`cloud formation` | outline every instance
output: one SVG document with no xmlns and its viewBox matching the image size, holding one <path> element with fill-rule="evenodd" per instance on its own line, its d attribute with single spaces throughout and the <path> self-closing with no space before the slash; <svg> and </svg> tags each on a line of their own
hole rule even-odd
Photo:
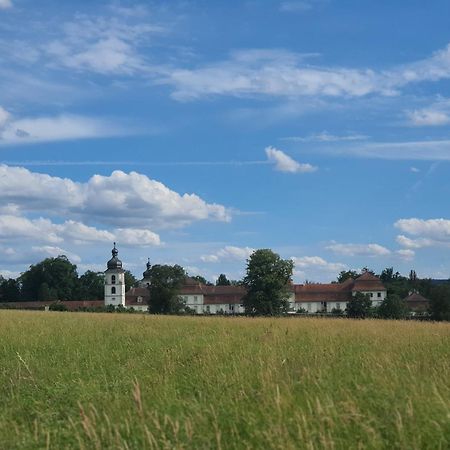
<svg viewBox="0 0 450 450">
<path fill-rule="evenodd" d="M 282 151 L 270 146 L 265 149 L 265 151 L 269 161 L 275 164 L 275 169 L 282 172 L 297 173 L 304 173 L 313 172 L 317 170 L 317 168 L 307 163 L 300 163 L 296 161 Z"/>
<path fill-rule="evenodd" d="M 290 257 L 294 262 L 296 268 L 303 271 L 307 269 L 312 269 L 324 271 L 328 272 L 337 273 L 342 270 L 346 269 L 346 265 L 342 263 L 333 263 L 327 261 L 321 257 L 317 256 L 305 256 L 301 257 Z"/>
<path fill-rule="evenodd" d="M 400 219 L 393 225 L 402 232 L 412 236 L 398 235 L 396 239 L 399 245 L 408 249 L 418 249 L 426 247 L 441 246 L 450 246 L 450 220 L 441 218 L 428 220 L 415 218 L 411 218 L 407 219 Z"/>
<path fill-rule="evenodd" d="M 87 182 L 82 183 L 38 173 L 32 172 L 24 168 L 0 165 L 0 207 L 14 207 L 23 212 L 35 212 L 61 215 L 85 222 L 100 223 L 125 228 L 179 228 L 201 220 L 229 221 L 231 217 L 229 210 L 222 205 L 206 202 L 195 194 L 179 194 L 161 183 L 136 172 L 127 173 L 120 171 L 115 171 L 109 176 L 94 175 Z"/>
<path fill-rule="evenodd" d="M 201 256 L 200 259 L 204 262 L 210 262 L 215 263 L 228 260 L 243 261 L 249 258 L 251 254 L 255 251 L 253 248 L 248 247 L 226 246 L 215 253 Z"/>
<path fill-rule="evenodd" d="M 372 257 L 385 256 L 391 254 L 390 250 L 378 244 L 373 243 L 365 244 L 359 244 L 349 243 L 345 244 L 341 243 L 334 243 L 325 247 L 326 249 L 340 255 L 351 256 L 351 257 L 355 256 Z"/>
<path fill-rule="evenodd" d="M 0 9 L 5 9 L 12 8 L 13 5 L 11 0 L 0 0 Z"/>
<path fill-rule="evenodd" d="M 0 106 L 0 145 L 12 145 L 30 144 L 42 142 L 60 141 L 78 139 L 98 138 L 125 135 L 130 133 L 124 127 L 112 122 L 97 118 L 72 115 L 63 115 L 52 117 L 33 117 L 15 118 L 4 108 Z"/>
</svg>

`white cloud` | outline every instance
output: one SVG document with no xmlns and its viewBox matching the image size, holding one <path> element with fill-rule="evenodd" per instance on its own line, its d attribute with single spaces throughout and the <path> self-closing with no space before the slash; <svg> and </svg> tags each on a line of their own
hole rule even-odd
<svg viewBox="0 0 450 450">
<path fill-rule="evenodd" d="M 361 256 L 370 257 L 385 256 L 390 254 L 392 252 L 390 250 L 378 244 L 373 243 L 365 244 L 358 244 L 348 243 L 346 244 L 334 243 L 327 246 L 326 249 L 332 251 L 337 254 L 348 256 Z"/>
<path fill-rule="evenodd" d="M 410 261 L 414 259 L 415 253 L 413 250 L 409 249 L 402 249 L 395 252 L 400 256 L 400 258 L 406 261 Z"/>
<path fill-rule="evenodd" d="M 210 262 L 214 263 L 226 260 L 246 261 L 254 251 L 254 248 L 246 247 L 227 246 L 213 254 L 204 255 L 199 258 L 204 262 Z"/>
<path fill-rule="evenodd" d="M 159 245 L 161 244 L 159 235 L 149 230 L 142 229 L 120 228 L 113 231 L 116 236 L 115 239 L 123 245 L 136 246 Z"/>
<path fill-rule="evenodd" d="M 81 261 L 81 258 L 75 253 L 54 245 L 43 245 L 41 246 L 32 246 L 23 248 L 21 247 L 16 248 L 8 247 L 0 247 L 0 255 L 3 263 L 14 264 L 29 264 L 40 261 L 45 258 L 50 257 L 56 257 L 61 255 L 65 255 L 73 262 L 77 263 Z"/>
<path fill-rule="evenodd" d="M 295 136 L 282 138 L 283 141 L 300 142 L 332 142 L 353 141 L 364 140 L 368 139 L 368 136 L 359 134 L 352 134 L 337 136 L 339 135 L 332 135 L 326 131 L 317 134 L 313 134 L 305 137 Z"/>
<path fill-rule="evenodd" d="M 354 144 L 330 148 L 324 148 L 317 150 L 336 156 L 343 156 L 350 155 L 365 158 L 371 158 L 393 160 L 421 160 L 425 161 L 450 160 L 450 140 L 433 140 L 428 141 L 392 142 L 366 143 L 356 145 Z"/>
<path fill-rule="evenodd" d="M 120 228 L 132 228 L 143 229 L 183 227 L 197 221 L 206 220 L 227 221 L 231 220 L 230 211 L 222 205 L 206 202 L 195 194 L 180 194 L 171 190 L 162 183 L 135 172 L 126 173 L 121 171 L 115 171 L 109 176 L 94 175 L 87 182 L 82 183 L 38 173 L 32 172 L 24 168 L 0 165 L 0 207 L 16 208 L 16 210 L 26 212 L 46 212 L 53 215 L 62 215 L 67 219 L 82 220 L 82 222 L 102 223 Z M 148 234 L 146 239 L 152 239 Z"/>
<path fill-rule="evenodd" d="M 0 0 L 0 9 L 5 9 L 12 8 L 13 4 L 12 4 L 11 0 Z"/>
<path fill-rule="evenodd" d="M 0 132 L 5 125 L 8 121 L 10 116 L 10 113 L 1 106 L 0 107 Z"/>
<path fill-rule="evenodd" d="M 408 219 L 400 219 L 393 225 L 401 231 L 414 237 L 414 239 L 404 235 L 398 235 L 396 239 L 400 246 L 410 249 L 416 249 L 435 246 L 450 246 L 450 220 L 441 218 L 437 219 L 429 219 L 427 220 L 415 218 Z"/>
<path fill-rule="evenodd" d="M 407 116 L 411 125 L 418 126 L 439 126 L 446 125 L 450 123 L 450 115 L 443 111 L 428 109 L 424 109 L 420 110 L 416 110 L 407 112 Z"/>
<path fill-rule="evenodd" d="M 107 121 L 99 118 L 78 116 L 74 115 L 64 115 L 53 117 L 13 118 L 4 108 L 0 107 L 0 145 L 14 145 L 78 139 L 96 138 L 112 136 L 120 136 L 130 133 L 124 127 L 111 121 Z"/>
<path fill-rule="evenodd" d="M 276 170 L 284 172 L 297 173 L 303 173 L 312 172 L 318 169 L 310 164 L 303 164 L 299 163 L 286 154 L 282 151 L 270 146 L 264 149 L 269 160 L 275 164 Z"/>
<path fill-rule="evenodd" d="M 260 53 L 264 55 L 257 59 L 252 52 L 253 59 L 242 58 L 244 51 L 240 51 L 240 58 L 234 53 L 226 60 L 208 64 L 192 69 L 175 68 L 162 74 L 159 82 L 174 86 L 173 97 L 178 100 L 191 100 L 207 96 L 228 95 L 241 97 L 256 96 L 278 96 L 289 98 L 296 96 L 359 97 L 374 94 L 389 96 L 396 95 L 405 85 L 426 81 L 436 81 L 450 78 L 450 45 L 434 53 L 428 58 L 407 64 L 395 66 L 390 70 L 378 72 L 369 68 L 361 69 L 306 65 L 301 56 L 284 50 Z"/>
<path fill-rule="evenodd" d="M 65 242 L 71 242 L 77 244 L 83 244 L 118 241 L 123 245 L 135 246 L 160 245 L 160 238 L 157 234 L 145 229 L 122 228 L 114 229 L 112 231 L 102 230 L 71 220 L 66 221 L 62 223 L 53 223 L 48 219 L 41 218 L 37 219 L 29 219 L 25 217 L 14 215 L 0 215 L 0 241 L 4 240 L 9 242 L 13 240 L 19 240 L 22 244 L 25 239 L 34 242 L 60 243 Z"/>
<path fill-rule="evenodd" d="M 78 15 L 74 21 L 62 24 L 62 34 L 59 39 L 48 43 L 41 48 L 42 52 L 50 58 L 53 64 L 81 71 L 89 71 L 107 75 L 115 74 L 126 75 L 133 75 L 139 72 L 148 72 L 150 68 L 140 52 L 140 46 L 144 44 L 148 45 L 152 36 L 166 32 L 165 28 L 159 25 L 151 24 L 145 10 L 141 8 L 139 14 L 124 14 L 124 9 L 112 8 L 113 17 L 91 17 L 84 15 Z"/>
<path fill-rule="evenodd" d="M 346 269 L 346 265 L 342 263 L 332 263 L 327 261 L 321 257 L 317 256 L 305 256 L 303 257 L 293 257 L 291 258 L 294 262 L 296 268 L 305 270 L 308 269 L 317 269 L 325 271 L 330 272 L 336 273 L 342 270 Z"/>
<path fill-rule="evenodd" d="M 415 167 L 411 167 L 410 170 L 411 172 L 415 173 L 419 173 L 420 171 L 421 170 Z"/>
</svg>

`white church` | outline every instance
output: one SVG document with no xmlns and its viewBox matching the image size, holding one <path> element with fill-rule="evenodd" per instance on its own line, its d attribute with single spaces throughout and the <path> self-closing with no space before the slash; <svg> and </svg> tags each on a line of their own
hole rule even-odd
<svg viewBox="0 0 450 450">
<path fill-rule="evenodd" d="M 334 310 L 344 311 L 350 298 L 358 292 L 366 294 L 371 298 L 373 306 L 378 306 L 386 298 L 387 292 L 385 287 L 379 278 L 369 272 L 365 272 L 355 279 L 347 279 L 344 283 L 314 284 L 291 284 L 289 297 L 290 313 L 303 312 L 309 313 L 330 312 Z M 197 280 L 188 277 L 180 290 L 179 294 L 189 308 L 197 314 L 239 314 L 244 313 L 242 299 L 246 292 L 243 286 L 214 286 L 202 284 Z M 148 310 L 148 305 L 151 300 L 149 287 L 150 283 L 150 270 L 151 266 L 149 262 L 137 287 L 132 287 L 126 292 L 125 275 L 121 261 L 118 257 L 118 252 L 115 242 L 112 251 L 112 257 L 107 263 L 105 274 L 104 301 L 105 305 L 120 306 L 144 312 Z"/>
</svg>

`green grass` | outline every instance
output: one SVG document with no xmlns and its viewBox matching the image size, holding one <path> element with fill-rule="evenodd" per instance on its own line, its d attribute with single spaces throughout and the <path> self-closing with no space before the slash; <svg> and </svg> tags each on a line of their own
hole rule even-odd
<svg viewBox="0 0 450 450">
<path fill-rule="evenodd" d="M 198 449 L 220 448 L 225 449 L 357 449 L 361 448 L 418 449 L 450 449 L 450 324 L 293 318 L 275 319 L 164 317 L 136 315 L 0 311 L 0 449 L 47 449 L 171 449 L 175 448 Z"/>
</svg>

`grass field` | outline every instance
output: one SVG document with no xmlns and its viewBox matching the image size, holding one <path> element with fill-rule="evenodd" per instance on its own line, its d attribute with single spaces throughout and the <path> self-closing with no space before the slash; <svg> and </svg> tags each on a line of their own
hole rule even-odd
<svg viewBox="0 0 450 450">
<path fill-rule="evenodd" d="M 237 449 L 253 448 L 270 449 L 338 449 L 369 448 L 428 449 L 450 448 L 450 324 L 294 318 L 268 319 L 185 317 L 159 317 L 139 315 L 0 311 L 0 449 L 6 449 L 142 449 L 146 448 Z"/>
</svg>

